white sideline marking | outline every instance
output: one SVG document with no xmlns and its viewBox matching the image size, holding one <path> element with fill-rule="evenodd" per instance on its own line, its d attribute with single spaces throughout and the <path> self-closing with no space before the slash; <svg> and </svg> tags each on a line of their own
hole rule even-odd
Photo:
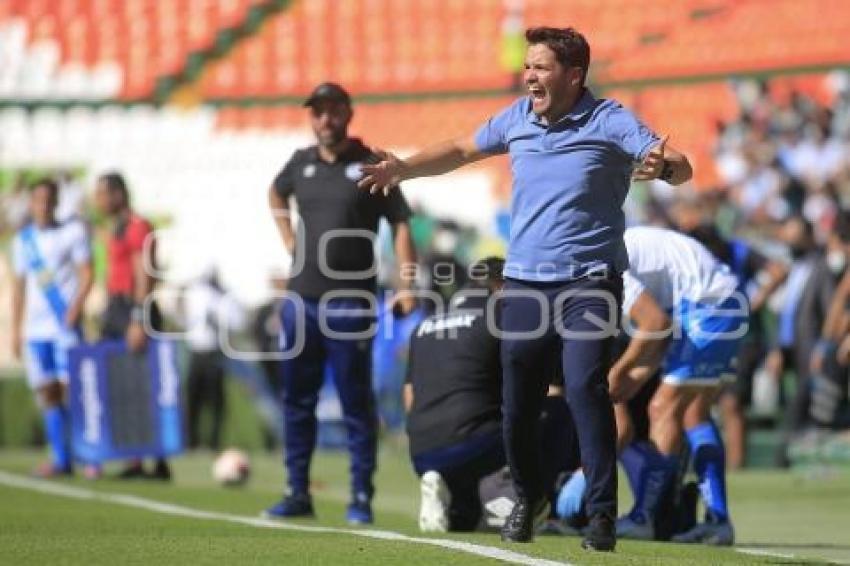
<svg viewBox="0 0 850 566">
<path fill-rule="evenodd" d="M 769 551 L 758 548 L 749 548 L 744 547 L 740 548 L 733 548 L 737 552 L 743 554 L 758 556 L 762 556 L 774 558 L 780 558 L 788 560 L 814 560 L 830 564 L 843 565 L 850 564 L 850 562 L 824 558 L 820 557 L 801 557 L 797 555 L 788 553 L 784 553 L 773 551 Z"/>
<path fill-rule="evenodd" d="M 432 538 L 414 537 L 386 530 L 350 529 L 315 526 L 287 523 L 266 519 L 200 510 L 126 494 L 103 492 L 55 483 L 49 481 L 25 477 L 0 471 L 0 483 L 7 486 L 76 499 L 97 501 L 127 506 L 164 514 L 199 519 L 220 521 L 262 528 L 270 528 L 315 533 L 334 533 L 381 540 L 388 540 L 435 546 L 512 563 L 530 566 L 573 566 L 567 563 L 537 558 L 500 548 L 454 540 Z"/>
</svg>

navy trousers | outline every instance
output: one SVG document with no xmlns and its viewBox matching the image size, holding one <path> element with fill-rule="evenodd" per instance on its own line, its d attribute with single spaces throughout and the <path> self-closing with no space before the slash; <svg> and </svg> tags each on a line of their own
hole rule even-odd
<svg viewBox="0 0 850 566">
<path fill-rule="evenodd" d="M 506 455 L 518 494 L 533 500 L 545 495 L 539 440 L 539 417 L 550 378 L 557 367 L 557 355 L 561 356 L 567 400 L 577 429 L 582 464 L 587 480 L 587 506 L 589 514 L 604 513 L 616 516 L 616 429 L 607 381 L 622 298 L 622 278 L 618 275 L 608 278 L 585 278 L 567 282 L 539 283 L 507 279 L 502 297 L 501 328 L 503 333 L 501 351 L 503 367 L 503 429 Z"/>
<path fill-rule="evenodd" d="M 367 331 L 374 320 L 374 316 L 354 312 L 368 307 L 363 299 L 338 298 L 330 301 L 321 313 L 318 301 L 303 299 L 303 312 L 294 300 L 284 300 L 281 306 L 281 348 L 284 352 L 301 350 L 298 355 L 281 363 L 284 416 L 284 458 L 290 490 L 297 493 L 308 493 L 311 458 L 316 445 L 317 431 L 316 408 L 320 389 L 323 383 L 325 364 L 330 364 L 343 412 L 348 437 L 347 444 L 351 460 L 350 470 L 352 494 L 364 494 L 371 499 L 374 492 L 373 479 L 377 458 L 377 411 L 371 380 L 371 339 L 346 337 L 342 335 Z M 326 323 L 325 328 L 341 335 L 332 336 L 320 326 L 320 316 Z"/>
</svg>

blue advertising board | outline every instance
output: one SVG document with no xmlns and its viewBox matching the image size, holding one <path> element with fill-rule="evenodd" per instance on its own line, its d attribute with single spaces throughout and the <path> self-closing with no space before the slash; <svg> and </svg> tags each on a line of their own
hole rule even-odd
<svg viewBox="0 0 850 566">
<path fill-rule="evenodd" d="M 128 352 L 125 342 L 118 340 L 82 345 L 69 351 L 69 378 L 68 401 L 71 414 L 73 451 L 77 460 L 93 463 L 114 459 L 122 459 L 172 455 L 181 452 L 184 447 L 179 376 L 175 343 L 165 340 L 150 340 L 145 351 L 137 354 Z"/>
</svg>

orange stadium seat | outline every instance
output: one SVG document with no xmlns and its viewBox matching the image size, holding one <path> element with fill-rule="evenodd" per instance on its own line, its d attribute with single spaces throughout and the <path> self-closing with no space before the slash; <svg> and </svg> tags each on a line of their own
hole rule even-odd
<svg viewBox="0 0 850 566">
<path fill-rule="evenodd" d="M 499 89 L 511 84 L 510 73 L 499 64 L 506 7 L 499 0 L 368 0 L 345 2 L 330 0 L 294 0 L 286 9 L 269 17 L 257 33 L 243 40 L 225 57 L 208 66 L 198 84 L 200 98 L 270 97 L 305 93 L 322 80 L 338 80 L 356 93 L 452 91 Z M 850 19 L 841 16 L 843 0 L 740 0 L 650 0 L 567 1 L 524 0 L 523 25 L 574 26 L 589 36 L 593 52 L 593 78 L 598 84 L 763 70 L 791 66 L 846 64 L 850 59 L 850 50 L 843 38 L 850 29 Z M 218 30 L 242 23 L 257 0 L 8 0 L 0 4 L 0 23 L 14 19 L 25 22 L 27 45 L 55 42 L 58 47 L 58 61 L 45 46 L 35 72 L 57 73 L 64 65 L 90 70 L 103 63 L 116 64 L 122 77 L 119 95 L 125 99 L 150 95 L 159 77 L 180 72 L 190 52 L 214 45 Z"/>
<path fill-rule="evenodd" d="M 389 148 L 414 148 L 469 132 L 511 101 L 511 97 L 467 99 L 445 99 L 429 101 L 372 103 L 357 105 L 352 126 L 352 133 L 365 139 L 368 143 Z M 299 106 L 282 106 L 262 107 L 258 106 L 243 108 L 226 107 L 218 111 L 217 128 L 224 130 L 235 130 L 249 127 L 276 130 L 307 128 L 307 112 Z"/>
<path fill-rule="evenodd" d="M 225 98 L 303 94 L 321 80 L 338 80 L 356 93 L 413 92 L 496 89 L 507 87 L 512 79 L 499 63 L 506 10 L 501 0 L 367 0 L 339 3 L 332 0 L 294 0 L 287 9 L 268 18 L 258 33 L 242 41 L 229 55 L 209 66 L 199 84 L 200 97 Z M 681 0 L 673 3 L 660 0 L 568 0 L 560 2 L 525 0 L 523 25 L 574 26 L 588 35 L 592 44 L 594 82 L 605 83 L 753 71 L 799 66 L 849 63 L 850 51 L 844 38 L 850 30 L 850 18 L 841 0 L 738 0 Z M 122 75 L 119 97 L 132 98 L 151 94 L 159 77 L 180 72 L 189 53 L 213 45 L 218 30 L 244 22 L 255 0 L 8 0 L 0 4 L 0 23 L 14 19 L 25 22 L 28 48 L 42 43 L 33 73 L 57 74 L 64 65 L 90 70 L 105 62 L 117 65 Z M 43 47 L 53 41 L 58 47 Z"/>
<path fill-rule="evenodd" d="M 337 80 L 356 93 L 407 92 L 451 90 L 474 90 L 505 87 L 508 83 L 505 75 L 498 67 L 500 17 L 500 3 L 489 0 L 432 2 L 397 0 L 371 0 L 336 4 L 329 0 L 295 1 L 289 9 L 272 17 L 249 43 L 264 44 L 267 56 L 258 61 L 269 79 L 263 86 L 240 83 L 236 92 L 224 93 L 219 73 L 228 73 L 226 60 L 213 65 L 201 82 L 201 93 L 206 96 L 256 96 L 305 93 L 316 84 L 325 80 Z"/>
<path fill-rule="evenodd" d="M 773 100 L 782 106 L 789 103 L 792 93 L 804 94 L 825 107 L 830 107 L 834 104 L 835 92 L 827 84 L 826 76 L 822 74 L 814 74 L 810 75 L 799 75 L 773 78 L 770 83 L 770 93 Z"/>
<path fill-rule="evenodd" d="M 805 2 L 794 0 L 752 0 L 724 4 L 719 11 L 710 16 L 694 21 L 691 25 L 671 29 L 663 40 L 639 50 L 624 54 L 606 68 L 603 79 L 607 81 L 628 81 L 652 78 L 680 78 L 710 74 L 758 71 L 815 65 L 836 65 L 850 63 L 850 46 L 844 39 L 850 29 L 850 18 L 846 18 L 846 3 L 839 0 L 813 0 Z"/>
<path fill-rule="evenodd" d="M 13 21 L 22 22 L 26 29 L 26 53 L 33 51 L 56 52 L 55 57 L 46 55 L 34 59 L 38 64 L 28 72 L 37 76 L 33 81 L 43 83 L 43 88 L 34 90 L 25 84 L 17 95 L 22 98 L 65 97 L 69 95 L 132 99 L 152 95 L 157 78 L 177 73 L 183 68 L 190 52 L 205 49 L 214 44 L 218 30 L 237 25 L 244 21 L 252 4 L 257 4 L 262 0 L 170 0 L 166 2 L 155 0 L 7 0 L 0 3 L 0 27 Z M 85 89 L 66 92 L 52 87 L 64 85 L 63 75 L 78 73 L 82 78 L 94 83 L 103 66 L 113 67 L 117 80 L 109 92 L 96 87 L 88 94 Z"/>
<path fill-rule="evenodd" d="M 324 80 L 334 80 L 344 84 L 355 93 L 408 92 L 497 89 L 508 87 L 511 77 L 500 65 L 503 20 L 505 15 L 504 3 L 494 0 L 368 0 L 335 4 L 332 0 L 296 0 L 287 10 L 272 17 L 255 37 L 246 41 L 266 43 L 269 55 L 263 63 L 271 80 L 262 86 L 239 83 L 236 91 L 222 92 L 220 79 L 205 77 L 201 82 L 201 94 L 207 96 L 268 96 L 306 93 L 313 85 Z M 684 0 L 674 3 L 651 0 L 649 5 L 628 0 L 551 2 L 546 0 L 525 0 L 524 25 L 576 26 L 590 37 L 596 64 L 603 68 L 619 56 L 644 49 L 646 43 L 690 22 L 694 10 L 728 2 L 720 0 Z M 226 60 L 210 68 L 207 74 L 228 73 Z"/>
</svg>

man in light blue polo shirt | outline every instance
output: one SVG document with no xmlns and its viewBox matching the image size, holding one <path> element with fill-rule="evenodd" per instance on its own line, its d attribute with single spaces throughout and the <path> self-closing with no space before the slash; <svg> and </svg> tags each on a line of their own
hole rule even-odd
<svg viewBox="0 0 850 566">
<path fill-rule="evenodd" d="M 545 376 L 556 355 L 562 356 L 568 402 L 577 425 L 583 466 L 587 479 L 587 507 L 591 522 L 581 545 L 592 550 L 613 550 L 615 545 L 616 489 L 615 427 L 607 383 L 613 330 L 618 323 L 622 291 L 622 271 L 627 267 L 622 206 L 632 178 L 640 180 L 662 179 L 674 185 L 687 181 L 692 173 L 688 160 L 615 101 L 594 98 L 584 86 L 591 54 L 585 38 L 574 29 L 532 28 L 525 33 L 528 46 L 524 75 L 528 93 L 469 135 L 428 148 L 405 160 L 384 152 L 380 163 L 364 166 L 360 188 L 386 192 L 403 180 L 441 174 L 494 154 L 510 153 L 514 183 L 511 207 L 511 229 L 502 302 L 502 359 L 504 375 L 503 415 L 506 452 L 519 499 L 501 534 L 505 541 L 530 542 L 536 518 L 546 512 L 540 477 L 540 458 L 534 438 L 545 391 Z"/>
</svg>

